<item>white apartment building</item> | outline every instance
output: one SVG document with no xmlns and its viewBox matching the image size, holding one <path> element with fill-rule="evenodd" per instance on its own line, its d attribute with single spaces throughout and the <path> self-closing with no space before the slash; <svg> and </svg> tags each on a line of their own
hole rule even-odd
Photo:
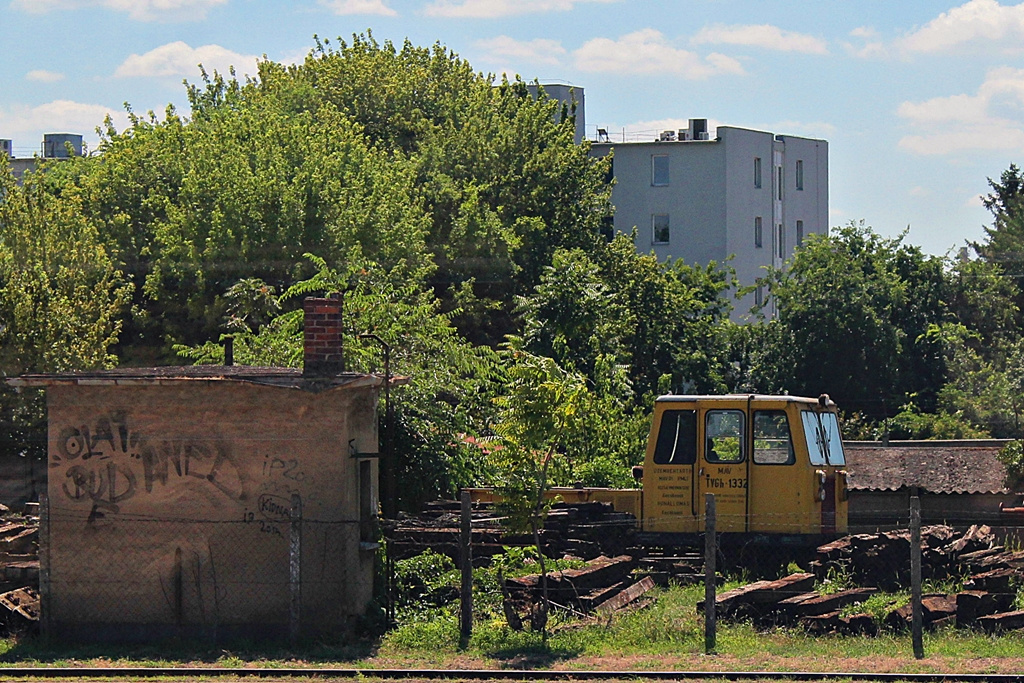
<svg viewBox="0 0 1024 683">
<path fill-rule="evenodd" d="M 635 225 L 637 250 L 694 264 L 721 263 L 731 256 L 740 286 L 753 285 L 769 266 L 781 267 L 808 234 L 828 234 L 828 143 L 824 141 L 720 125 L 712 138 L 707 129 L 707 119 L 691 119 L 689 129 L 662 132 L 655 141 L 643 142 L 611 142 L 605 133 L 592 143 L 591 152 L 594 156 L 612 155 L 614 226 L 617 231 L 630 233 Z M 751 306 L 766 302 L 769 315 L 775 312 L 765 291 L 757 290 L 737 303 L 733 318 L 747 319 Z"/>
<path fill-rule="evenodd" d="M 687 129 L 665 131 L 645 141 L 613 141 L 606 130 L 598 128 L 596 139 L 591 140 L 591 154 L 597 158 L 612 154 L 614 230 L 628 234 L 636 227 L 636 250 L 654 254 L 661 260 L 674 259 L 690 264 L 724 263 L 728 257 L 741 287 L 754 285 L 770 266 L 781 267 L 791 257 L 795 248 L 809 235 L 828 233 L 828 141 L 726 126 L 709 131 L 707 119 L 690 119 Z M 577 141 L 586 129 L 584 88 L 564 84 L 544 84 L 544 91 L 551 98 L 576 104 Z M 765 303 L 768 315 L 775 316 L 774 304 L 764 290 L 755 290 L 736 303 L 733 320 L 748 320 L 751 307 Z"/>
</svg>

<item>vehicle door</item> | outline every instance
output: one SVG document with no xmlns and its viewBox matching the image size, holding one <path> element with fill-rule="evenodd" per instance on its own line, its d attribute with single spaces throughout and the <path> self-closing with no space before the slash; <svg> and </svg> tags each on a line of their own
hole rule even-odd
<svg viewBox="0 0 1024 683">
<path fill-rule="evenodd" d="M 784 402 L 762 402 L 754 406 L 751 416 L 752 456 L 749 468 L 749 530 L 770 533 L 799 533 L 816 532 L 815 505 L 812 493 L 808 466 L 805 461 L 799 464 L 793 436 L 794 421 Z"/>
<path fill-rule="evenodd" d="M 646 459 L 643 489 L 643 527 L 645 531 L 676 533 L 692 533 L 697 531 L 694 484 L 697 455 L 698 421 L 696 405 L 656 404 L 653 428 L 654 437 L 649 442 L 649 448 L 653 449 Z"/>
<path fill-rule="evenodd" d="M 744 403 L 739 403 L 734 407 L 719 407 L 707 408 L 701 411 L 701 443 L 698 472 L 698 504 L 703 515 L 704 494 L 713 493 L 716 498 L 717 530 L 723 532 L 746 531 L 747 527 L 747 417 Z M 703 517 L 700 526 L 703 530 Z"/>
<path fill-rule="evenodd" d="M 816 474 L 817 479 L 815 497 L 820 504 L 820 533 L 831 534 L 846 526 L 846 510 L 845 501 L 838 501 L 837 475 L 840 468 L 845 466 L 845 456 L 836 413 L 806 410 L 801 412 L 801 417 L 811 465 L 817 467 Z"/>
</svg>

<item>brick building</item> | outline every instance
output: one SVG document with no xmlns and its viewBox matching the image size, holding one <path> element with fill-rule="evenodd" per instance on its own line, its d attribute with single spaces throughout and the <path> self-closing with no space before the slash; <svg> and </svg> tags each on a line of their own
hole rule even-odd
<svg viewBox="0 0 1024 683">
<path fill-rule="evenodd" d="M 251 637 L 344 632 L 372 601 L 377 503 L 377 405 L 383 377 L 343 372 L 341 357 L 341 300 L 336 298 L 306 300 L 305 369 L 220 366 L 129 368 L 81 373 L 27 375 L 8 381 L 16 386 L 45 388 L 48 408 L 48 483 L 42 507 L 40 546 L 43 631 L 60 637 L 143 640 L 168 636 L 213 637 L 242 634 Z"/>
</svg>

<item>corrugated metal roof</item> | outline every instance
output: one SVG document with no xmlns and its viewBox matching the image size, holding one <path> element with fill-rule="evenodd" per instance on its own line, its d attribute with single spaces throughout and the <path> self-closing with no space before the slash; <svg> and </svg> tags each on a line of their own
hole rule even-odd
<svg viewBox="0 0 1024 683">
<path fill-rule="evenodd" d="M 1005 483 L 1006 469 L 997 457 L 1000 450 L 1011 441 L 998 439 L 981 440 L 927 441 L 857 442 L 844 442 L 849 476 L 849 485 L 852 490 L 895 490 L 914 487 L 933 493 L 1006 493 Z"/>
</svg>

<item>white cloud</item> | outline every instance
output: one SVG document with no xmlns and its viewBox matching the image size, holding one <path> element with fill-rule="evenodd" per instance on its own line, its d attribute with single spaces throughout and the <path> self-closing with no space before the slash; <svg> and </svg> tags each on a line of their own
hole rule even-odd
<svg viewBox="0 0 1024 683">
<path fill-rule="evenodd" d="M 607 3 L 616 2 L 620 0 L 435 0 L 423 10 L 427 16 L 468 18 L 498 18 L 519 15 L 572 10 L 575 5 L 587 3 Z"/>
<path fill-rule="evenodd" d="M 850 31 L 849 35 L 867 40 L 873 40 L 877 39 L 879 35 L 878 31 L 871 27 L 863 26 L 865 27 L 857 27 Z"/>
<path fill-rule="evenodd" d="M 1024 69 L 1001 67 L 989 71 L 976 94 L 961 94 L 934 98 L 921 102 L 904 102 L 898 107 L 897 114 L 908 121 L 917 131 L 902 138 L 899 143 L 901 147 L 917 154 L 928 155 L 939 155 L 972 150 L 1003 150 L 1020 153 L 1024 152 L 1024 77 Z"/>
<path fill-rule="evenodd" d="M 912 52 L 942 52 L 971 43 L 981 43 L 990 47 L 994 44 L 1002 43 L 1011 50 L 1019 50 L 1019 42 L 1024 36 L 1024 3 L 1013 5 L 1001 5 L 995 0 L 972 0 L 940 15 L 920 28 L 912 32 L 899 41 L 900 48 Z"/>
<path fill-rule="evenodd" d="M 984 206 L 983 201 L 983 196 L 976 194 L 972 194 L 965 200 L 963 206 L 966 208 L 981 208 Z"/>
<path fill-rule="evenodd" d="M 25 76 L 26 80 L 40 82 L 50 83 L 59 81 L 64 79 L 65 75 L 61 73 L 44 70 L 31 70 Z"/>
<path fill-rule="evenodd" d="M 239 73 L 255 73 L 259 57 L 252 55 L 242 55 L 217 45 L 207 45 L 194 48 L 181 41 L 163 45 L 142 55 L 132 54 L 117 68 L 114 75 L 118 77 L 194 77 L 199 73 L 197 65 L 201 64 L 209 72 L 215 70 L 226 74 L 233 65 Z"/>
<path fill-rule="evenodd" d="M 693 44 L 725 44 L 757 47 L 784 52 L 798 52 L 812 54 L 828 54 L 826 42 L 813 36 L 784 30 L 772 25 L 717 25 L 703 28 L 692 39 Z"/>
<path fill-rule="evenodd" d="M 909 195 L 916 198 L 922 198 L 927 197 L 932 195 L 932 191 L 929 189 L 922 186 L 913 186 L 908 192 Z"/>
<path fill-rule="evenodd" d="M 199 20 L 205 18 L 207 11 L 214 6 L 224 4 L 229 0 L 12 0 L 11 7 L 32 13 L 44 13 L 57 10 L 67 10 L 91 7 L 104 7 L 115 11 L 126 12 L 132 19 L 142 21 L 169 20 Z"/>
<path fill-rule="evenodd" d="M 490 39 L 477 41 L 476 47 L 484 51 L 492 61 L 512 59 L 530 63 L 556 65 L 560 63 L 559 57 L 566 54 L 566 50 L 558 41 L 547 39 L 536 39 L 529 41 L 518 41 L 508 36 L 503 35 Z"/>
<path fill-rule="evenodd" d="M 744 70 L 738 61 L 725 55 L 712 53 L 702 60 L 696 53 L 672 46 L 660 32 L 654 29 L 644 29 L 623 36 L 616 40 L 605 38 L 593 38 L 574 52 L 576 67 L 584 71 L 614 73 L 674 73 L 689 79 L 701 79 L 720 74 L 743 74 Z"/>
<path fill-rule="evenodd" d="M 848 53 L 861 58 L 876 58 L 888 56 L 889 52 L 876 29 L 865 26 L 856 28 L 850 31 L 849 35 L 857 41 L 856 43 L 848 42 L 841 43 L 843 47 Z"/>
<path fill-rule="evenodd" d="M 397 12 L 386 4 L 385 0 L 320 0 L 320 4 L 328 8 L 337 15 L 366 15 L 397 16 Z"/>
<path fill-rule="evenodd" d="M 55 100 L 38 106 L 16 105 L 8 107 L 0 107 L 0 129 L 9 137 L 14 138 L 15 148 L 38 149 L 44 132 L 65 132 L 82 134 L 90 144 L 94 144 L 96 139 L 95 129 L 102 124 L 106 116 L 110 115 L 117 129 L 122 130 L 128 127 L 129 121 L 126 112 L 121 108 L 114 108 L 101 105 L 76 102 L 68 100 Z"/>
</svg>

